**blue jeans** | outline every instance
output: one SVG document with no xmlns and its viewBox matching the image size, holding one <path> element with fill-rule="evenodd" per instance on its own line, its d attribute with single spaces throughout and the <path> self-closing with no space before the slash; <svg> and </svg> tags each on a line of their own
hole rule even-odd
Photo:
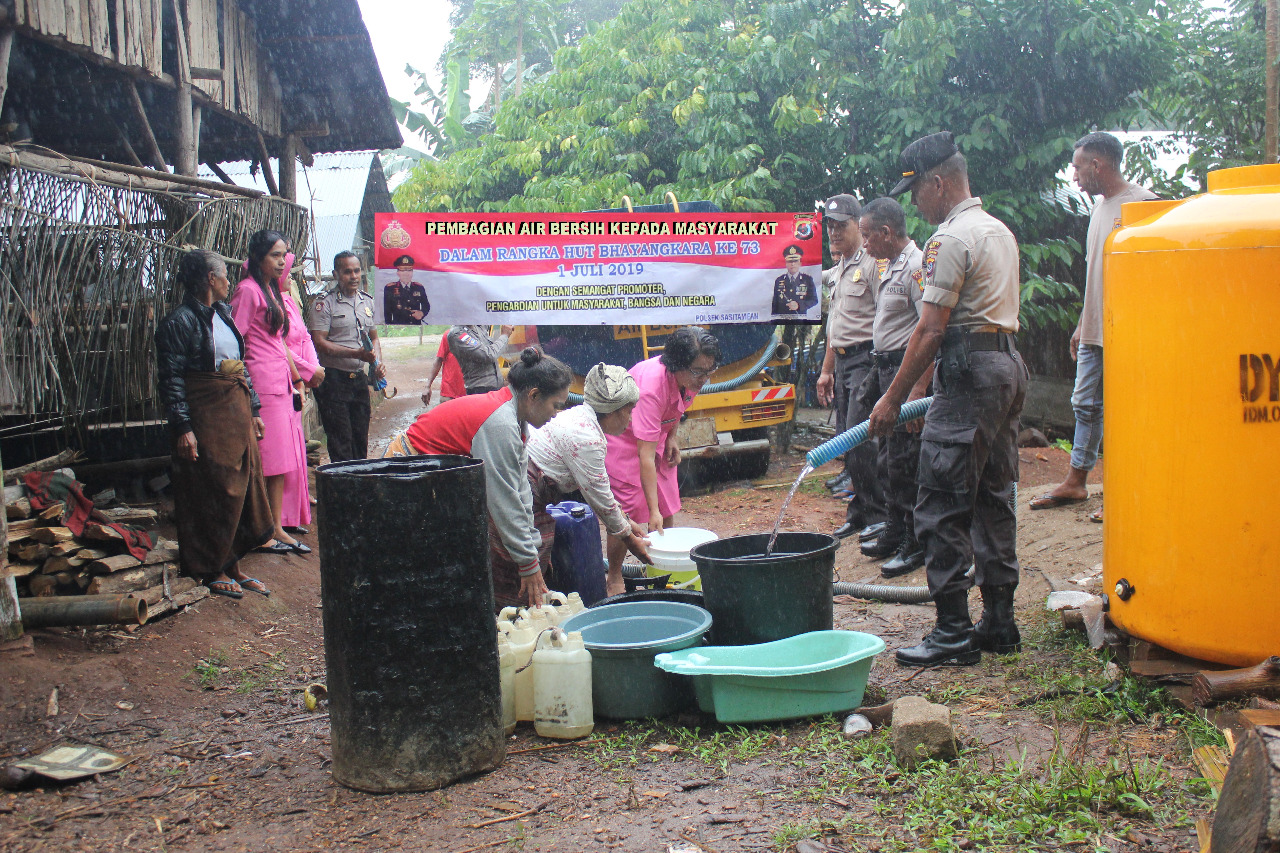
<svg viewBox="0 0 1280 853">
<path fill-rule="evenodd" d="M 1070 465 L 1077 470 L 1091 471 L 1096 465 L 1103 432 L 1103 347 L 1095 345 L 1079 344 L 1077 354 L 1077 370 L 1074 390 L 1071 399 L 1076 421 Z"/>
</svg>

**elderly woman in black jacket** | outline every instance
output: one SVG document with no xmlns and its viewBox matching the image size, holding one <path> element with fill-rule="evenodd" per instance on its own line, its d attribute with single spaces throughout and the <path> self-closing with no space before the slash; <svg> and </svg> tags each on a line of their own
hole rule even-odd
<svg viewBox="0 0 1280 853">
<path fill-rule="evenodd" d="M 230 287 L 226 266 L 217 253 L 194 249 L 181 258 L 177 276 L 185 291 L 185 300 L 162 320 L 156 332 L 160 397 L 167 410 L 172 442 L 175 515 L 183 573 L 203 581 L 214 594 L 241 599 L 244 588 L 267 596 L 270 592 L 261 581 L 245 576 L 238 567 L 238 559 L 270 538 L 274 524 L 261 471 L 258 443 L 265 427 L 258 415 L 260 404 L 244 365 L 244 344 L 225 301 Z"/>
</svg>

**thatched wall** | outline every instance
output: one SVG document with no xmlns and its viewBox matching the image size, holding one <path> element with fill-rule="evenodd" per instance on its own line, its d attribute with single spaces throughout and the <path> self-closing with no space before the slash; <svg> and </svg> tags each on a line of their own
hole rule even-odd
<svg viewBox="0 0 1280 853">
<path fill-rule="evenodd" d="M 178 300 L 172 275 L 184 245 L 214 249 L 238 266 L 252 232 L 263 227 L 282 231 L 295 246 L 308 246 L 308 214 L 304 208 L 278 198 L 223 197 L 173 188 L 166 191 L 140 188 L 125 175 L 119 183 L 74 176 L 74 166 L 62 173 L 0 163 L 0 436 L 58 425 L 73 427 L 88 423 L 119 423 L 149 415 L 154 398 L 155 360 L 152 338 L 156 323 Z"/>
</svg>

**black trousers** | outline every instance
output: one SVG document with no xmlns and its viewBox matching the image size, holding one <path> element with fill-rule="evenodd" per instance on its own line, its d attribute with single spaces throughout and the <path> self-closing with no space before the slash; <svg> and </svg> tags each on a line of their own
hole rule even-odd
<svg viewBox="0 0 1280 853">
<path fill-rule="evenodd" d="M 921 444 L 919 432 L 909 432 L 905 426 L 897 426 L 888 437 L 879 439 L 878 476 L 883 484 L 887 511 L 888 535 L 897 541 L 909 533 L 914 534 L 914 509 L 918 493 L 917 475 Z M 879 361 L 874 369 L 869 371 L 858 393 L 868 413 L 890 386 L 901 364 Z"/>
<path fill-rule="evenodd" d="M 326 371 L 325 380 L 315 391 L 318 410 L 328 441 L 328 455 L 332 462 L 366 458 L 368 454 L 368 434 L 371 411 L 369 388 L 364 371 L 349 372 L 334 369 Z"/>
<path fill-rule="evenodd" d="M 879 439 L 870 439 L 847 453 L 845 457 L 845 466 L 850 475 L 855 496 L 849 503 L 845 521 L 857 527 L 885 521 L 887 516 L 886 503 L 878 469 Z M 858 391 L 869 373 L 875 369 L 869 349 L 859 352 L 836 355 L 834 377 L 834 405 L 836 413 L 837 431 L 842 432 L 867 419 L 872 409 L 859 396 Z"/>
<path fill-rule="evenodd" d="M 1016 554 L 1016 516 L 1010 499 L 1018 476 L 1017 432 L 1030 375 L 1018 352 L 971 352 L 969 374 L 951 381 L 935 373 L 933 400 L 922 431 L 918 475 L 919 489 L 915 512 L 916 535 L 926 551 L 928 586 L 933 597 L 967 590 L 976 582 L 979 586 L 1018 584 L 1020 569 Z M 965 576 L 971 563 L 977 567 L 973 579 Z"/>
</svg>

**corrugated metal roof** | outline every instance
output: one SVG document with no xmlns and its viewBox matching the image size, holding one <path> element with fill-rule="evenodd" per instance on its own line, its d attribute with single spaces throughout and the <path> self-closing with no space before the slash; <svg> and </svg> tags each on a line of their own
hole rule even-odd
<svg viewBox="0 0 1280 853">
<path fill-rule="evenodd" d="M 361 213 L 371 168 L 378 151 L 315 154 L 313 165 L 309 167 L 300 166 L 297 177 L 298 203 L 311 208 L 315 219 L 315 234 L 322 273 L 328 274 L 333 257 L 340 251 L 357 248 Z M 261 172 L 250 175 L 250 160 L 223 164 L 222 169 L 238 184 L 267 191 Z M 201 165 L 200 176 L 213 180 L 218 179 L 207 166 Z M 273 172 L 279 168 L 274 159 L 271 164 Z M 311 247 L 307 247 L 306 255 L 311 255 Z"/>
</svg>

